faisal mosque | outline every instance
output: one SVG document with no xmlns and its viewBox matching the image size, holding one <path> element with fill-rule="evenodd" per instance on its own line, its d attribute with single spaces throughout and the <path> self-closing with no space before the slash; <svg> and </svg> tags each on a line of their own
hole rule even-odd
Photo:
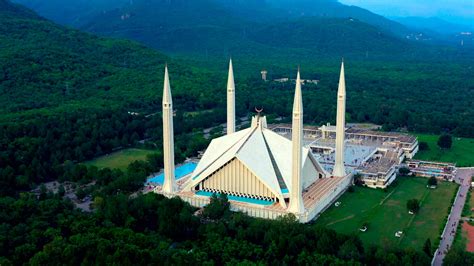
<svg viewBox="0 0 474 266">
<path fill-rule="evenodd" d="M 259 113 L 252 118 L 250 127 L 236 132 L 235 95 L 235 87 L 232 61 L 230 61 L 227 88 L 227 135 L 213 139 L 193 171 L 185 176 L 179 176 L 174 163 L 173 112 L 172 96 L 167 66 L 165 70 L 163 100 L 163 113 L 164 177 L 162 185 L 155 188 L 154 192 L 170 197 L 178 197 L 196 207 L 202 207 L 208 204 L 213 193 L 219 194 L 224 193 L 228 196 L 232 210 L 244 212 L 251 216 L 272 219 L 291 213 L 295 215 L 300 222 L 308 222 L 315 218 L 340 196 L 352 182 L 352 173 L 347 173 L 344 165 L 345 125 L 345 109 L 346 95 L 344 66 L 342 62 L 337 98 L 337 119 L 334 154 L 334 164 L 329 171 L 322 166 L 309 147 L 304 146 L 302 87 L 299 70 L 297 74 L 292 115 L 291 138 L 286 137 L 268 128 L 266 117 Z"/>
</svg>

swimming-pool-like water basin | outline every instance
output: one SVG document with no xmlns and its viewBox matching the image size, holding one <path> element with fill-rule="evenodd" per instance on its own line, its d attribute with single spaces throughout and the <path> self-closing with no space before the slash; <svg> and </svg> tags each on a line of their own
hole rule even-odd
<svg viewBox="0 0 474 266">
<path fill-rule="evenodd" d="M 190 174 L 196 169 L 197 165 L 197 163 L 191 162 L 187 163 L 175 168 L 175 176 L 176 180 L 178 180 L 185 176 L 189 175 Z M 162 173 L 158 175 L 148 179 L 147 183 L 163 184 L 164 180 L 164 173 Z"/>
</svg>

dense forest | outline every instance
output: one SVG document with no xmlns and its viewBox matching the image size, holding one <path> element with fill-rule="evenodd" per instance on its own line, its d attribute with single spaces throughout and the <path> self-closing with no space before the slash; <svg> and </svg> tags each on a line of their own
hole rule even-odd
<svg viewBox="0 0 474 266">
<path fill-rule="evenodd" d="M 274 221 L 250 218 L 240 213 L 230 214 L 225 199 L 215 199 L 200 216 L 194 215 L 195 209 L 176 198 L 168 199 L 153 193 L 131 199 L 122 194 L 99 199 L 94 202 L 95 213 L 91 214 L 82 213 L 74 208 L 72 204 L 53 194 L 42 195 L 39 200 L 29 194 L 22 194 L 18 199 L 8 198 L 0 198 L 0 264 L 5 265 L 17 265 L 25 263 L 37 265 L 119 264 L 124 265 L 145 265 L 149 264 L 174 265 L 206 264 L 210 265 L 261 264 L 290 265 L 360 265 L 364 264 L 379 265 L 429 265 L 430 258 L 421 251 L 409 250 L 386 250 L 380 247 L 372 247 L 365 250 L 361 242 L 357 237 L 340 235 L 333 231 L 318 227 L 299 224 L 289 217 Z"/>
</svg>

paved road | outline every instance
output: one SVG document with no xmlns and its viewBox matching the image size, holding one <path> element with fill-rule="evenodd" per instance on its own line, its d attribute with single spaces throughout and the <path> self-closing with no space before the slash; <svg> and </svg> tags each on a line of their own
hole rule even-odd
<svg viewBox="0 0 474 266">
<path fill-rule="evenodd" d="M 460 192 L 458 193 L 453 206 L 449 220 L 446 227 L 438 250 L 433 261 L 433 265 L 437 266 L 441 266 L 445 255 L 451 246 L 455 237 L 456 231 L 466 199 L 466 196 L 470 186 L 470 177 L 474 175 L 474 168 L 458 168 L 457 174 L 455 178 L 456 183 L 461 184 Z"/>
</svg>

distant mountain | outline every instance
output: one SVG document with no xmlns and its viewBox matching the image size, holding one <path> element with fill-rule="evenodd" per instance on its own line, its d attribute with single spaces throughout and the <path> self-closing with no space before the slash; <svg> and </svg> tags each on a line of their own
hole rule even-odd
<svg viewBox="0 0 474 266">
<path fill-rule="evenodd" d="M 136 40 L 146 44 L 151 47 L 170 52 L 181 51 L 222 52 L 233 47 L 244 38 L 245 31 L 249 26 L 248 22 L 243 20 L 212 0 L 189 1 L 185 0 L 136 0 L 134 4 L 98 15 L 93 21 L 85 25 L 81 29 L 107 36 L 121 37 Z"/>
<path fill-rule="evenodd" d="M 265 27 L 253 33 L 253 40 L 263 44 L 272 44 L 277 47 L 294 48 L 301 48 L 314 51 L 318 51 L 322 54 L 337 54 L 342 55 L 355 53 L 359 53 L 363 54 L 375 52 L 381 55 L 388 51 L 395 54 L 400 54 L 415 47 L 410 43 L 403 41 L 372 26 L 354 19 L 324 18 L 305 18 L 289 22 L 284 22 Z"/>
<path fill-rule="evenodd" d="M 376 26 L 384 30 L 395 34 L 400 37 L 416 33 L 398 23 L 364 9 L 354 6 L 350 6 L 342 4 L 334 0 L 195 0 L 184 2 L 192 8 L 197 8 L 201 6 L 203 11 L 202 15 L 208 13 L 210 17 L 213 11 L 209 12 L 204 9 L 218 5 L 226 9 L 225 13 L 229 13 L 250 21 L 268 22 L 276 19 L 283 20 L 305 16 L 328 18 L 354 18 L 366 23 Z M 93 23 L 95 16 L 110 12 L 114 13 L 122 9 L 139 9 L 141 6 L 146 5 L 151 8 L 150 13 L 157 12 L 156 16 L 160 15 L 162 11 L 159 7 L 165 7 L 182 6 L 183 0 L 68 0 L 67 5 L 62 0 L 13 0 L 33 9 L 43 16 L 59 23 L 81 27 L 86 24 Z"/>
<path fill-rule="evenodd" d="M 40 15 L 61 24 L 78 27 L 88 22 L 100 13 L 115 9 L 134 1 L 132 0 L 14 0 L 12 1 L 28 7 L 36 11 Z"/>
<path fill-rule="evenodd" d="M 352 55 L 360 57 L 366 57 L 367 53 L 382 55 L 386 53 L 392 55 L 406 52 L 411 45 L 406 41 L 396 37 L 391 33 L 353 18 L 332 18 L 316 16 L 301 17 L 297 16 L 281 17 L 280 9 L 269 7 L 268 2 L 262 1 L 246 6 L 247 1 L 231 0 L 203 0 L 199 1 L 175 0 L 168 1 L 156 0 L 135 0 L 134 4 L 100 14 L 90 23 L 83 26 L 84 30 L 108 36 L 127 38 L 137 40 L 157 49 L 172 53 L 227 54 L 260 54 L 265 57 L 272 54 L 291 55 L 302 54 L 320 56 L 334 56 L 338 57 Z M 264 19 L 256 19 L 267 15 L 274 19 L 270 22 Z"/>
<path fill-rule="evenodd" d="M 312 16 L 326 18 L 353 18 L 380 28 L 381 29 L 387 32 L 391 32 L 397 36 L 402 38 L 408 35 L 416 33 L 414 31 L 396 22 L 362 8 L 355 6 L 350 6 L 342 4 L 335 0 L 267 0 L 268 4 L 274 7 L 284 11 L 287 15 L 301 17 L 310 17 Z"/>
<path fill-rule="evenodd" d="M 19 16 L 33 18 L 40 18 L 34 12 L 29 9 L 17 4 L 11 3 L 10 1 L 4 0 L 0 0 L 0 13 L 4 16 L 8 16 L 6 15 L 13 16 Z"/>
<path fill-rule="evenodd" d="M 212 55 L 225 56 L 234 55 L 259 56 L 303 57 L 314 56 L 367 58 L 376 59 L 415 57 L 435 48 L 422 46 L 426 43 L 433 44 L 433 38 L 428 34 L 421 33 L 416 29 L 410 29 L 398 23 L 358 7 L 344 5 L 334 0 L 158 0 L 118 0 L 113 3 L 109 0 L 99 0 L 98 4 L 91 5 L 92 0 L 70 0 L 71 6 L 78 5 L 77 18 L 73 19 L 80 29 L 102 35 L 136 40 L 154 48 L 170 53 L 199 55 L 203 56 Z M 57 4 L 57 0 L 17 0 L 29 5 L 37 4 L 36 8 L 52 10 L 63 17 L 72 12 L 70 7 Z M 439 54 L 436 50 L 433 54 Z"/>
<path fill-rule="evenodd" d="M 419 30 L 424 31 L 434 32 L 440 34 L 457 34 L 464 31 L 474 31 L 474 25 L 468 26 L 469 25 L 464 25 L 451 23 L 439 18 L 435 17 L 426 18 L 420 17 L 393 17 L 392 19 L 408 27 Z"/>
</svg>

